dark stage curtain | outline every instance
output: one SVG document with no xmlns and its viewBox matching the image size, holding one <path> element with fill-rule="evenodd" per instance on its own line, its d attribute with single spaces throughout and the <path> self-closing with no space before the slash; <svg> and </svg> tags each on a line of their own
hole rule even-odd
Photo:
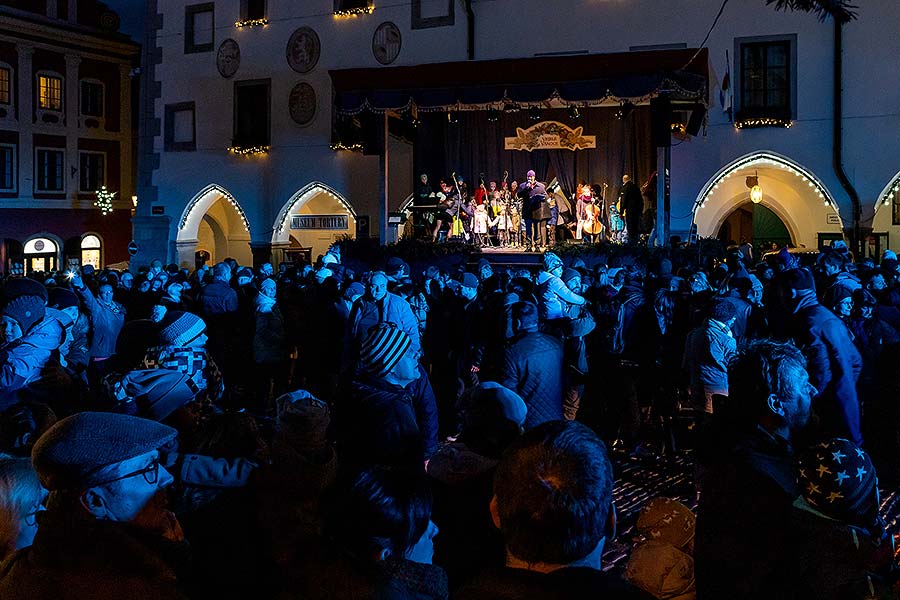
<svg viewBox="0 0 900 600">
<path fill-rule="evenodd" d="M 644 182 L 656 168 L 656 154 L 651 140 L 649 107 L 638 107 L 624 120 L 615 119 L 615 108 L 582 109 L 580 119 L 570 119 L 566 110 L 542 110 L 542 120 L 556 120 L 574 128 L 581 125 L 584 134 L 597 136 L 597 149 L 572 151 L 564 150 L 508 151 L 504 149 L 504 138 L 515 136 L 517 126 L 525 129 L 534 124 L 525 111 L 502 113 L 497 121 L 488 120 L 486 111 L 465 111 L 457 113 L 458 123 L 449 123 L 446 113 L 420 113 L 414 148 L 415 174 L 427 173 L 433 182 L 449 178 L 452 171 L 462 175 L 472 191 L 477 186 L 479 174 L 484 173 L 486 182 L 493 180 L 500 182 L 504 170 L 509 171 L 509 181 L 524 181 L 527 170 L 534 169 L 539 180 L 546 182 L 556 176 L 566 196 L 574 207 L 573 198 L 578 180 L 583 179 L 590 183 L 608 183 L 607 200 L 617 192 L 623 174 L 630 174 L 635 182 Z"/>
</svg>

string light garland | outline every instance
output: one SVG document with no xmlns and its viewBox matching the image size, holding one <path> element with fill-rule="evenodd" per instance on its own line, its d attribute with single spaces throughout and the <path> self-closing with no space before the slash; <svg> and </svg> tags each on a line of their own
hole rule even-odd
<svg viewBox="0 0 900 600">
<path fill-rule="evenodd" d="M 345 145 L 342 143 L 339 142 L 330 144 L 330 149 L 333 151 L 353 151 L 355 152 L 363 150 L 363 145 L 360 143 L 354 143 L 349 145 Z"/>
<path fill-rule="evenodd" d="M 113 207 L 112 203 L 117 192 L 110 192 L 104 184 L 95 193 L 97 198 L 93 205 L 98 207 L 103 215 L 107 215 L 113 211 Z"/>
<path fill-rule="evenodd" d="M 343 207 L 347 215 L 355 220 L 357 215 L 353 207 L 349 204 L 334 190 L 320 183 L 312 183 L 296 193 L 291 201 L 282 210 L 278 218 L 278 224 L 277 233 L 281 234 L 284 230 L 290 215 L 296 206 L 301 206 L 308 200 L 317 194 L 324 194 L 336 201 Z"/>
<path fill-rule="evenodd" d="M 359 16 L 365 14 L 372 14 L 375 8 L 374 5 L 370 5 L 363 7 L 359 7 L 348 9 L 335 10 L 333 13 L 335 17 L 352 17 Z"/>
<path fill-rule="evenodd" d="M 217 193 L 230 204 L 237 212 L 244 228 L 248 232 L 250 231 L 249 222 L 244 211 L 232 195 L 220 186 L 213 184 L 197 195 L 186 209 L 179 224 L 179 229 L 183 229 L 195 207 L 211 193 Z"/>
<path fill-rule="evenodd" d="M 890 190 L 890 191 L 884 194 L 882 201 L 883 205 L 887 206 L 891 203 L 897 194 L 900 193 L 900 183 L 896 183 Z"/>
<path fill-rule="evenodd" d="M 242 156 L 247 155 L 268 154 L 271 146 L 266 145 L 262 146 L 253 146 L 247 147 L 235 146 L 231 146 L 226 149 L 233 154 Z"/>
<path fill-rule="evenodd" d="M 792 120 L 776 118 L 769 117 L 765 117 L 761 118 L 749 118 L 736 120 L 733 126 L 737 129 L 765 127 L 782 127 L 786 129 L 791 128 L 793 124 Z"/>
<path fill-rule="evenodd" d="M 236 21 L 234 24 L 237 28 L 249 27 L 260 26 L 264 26 L 268 25 L 269 21 L 267 18 L 260 18 L 258 19 L 248 19 Z"/>
</svg>

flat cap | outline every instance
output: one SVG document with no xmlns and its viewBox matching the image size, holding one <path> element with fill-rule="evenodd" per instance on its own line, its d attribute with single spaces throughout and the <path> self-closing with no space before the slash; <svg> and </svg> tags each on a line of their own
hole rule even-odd
<svg viewBox="0 0 900 600">
<path fill-rule="evenodd" d="M 98 473 L 103 467 L 118 463 L 158 449 L 176 437 L 177 433 L 175 429 L 150 420 L 119 414 L 95 412 L 81 412 L 68 417 L 51 426 L 37 441 L 32 451 L 32 462 L 43 487 L 49 491 L 67 489 L 84 489 L 100 483 Z"/>
</svg>

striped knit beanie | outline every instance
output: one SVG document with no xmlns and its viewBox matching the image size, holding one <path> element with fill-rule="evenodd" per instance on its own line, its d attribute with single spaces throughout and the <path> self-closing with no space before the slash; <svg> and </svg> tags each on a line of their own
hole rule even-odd
<svg viewBox="0 0 900 600">
<path fill-rule="evenodd" d="M 160 340 L 163 345 L 174 346 L 184 346 L 200 336 L 206 330 L 206 325 L 202 319 L 193 313 L 182 311 L 168 311 L 160 324 L 161 328 L 159 334 Z"/>
<path fill-rule="evenodd" d="M 411 344 L 410 337 L 393 323 L 380 323 L 371 328 L 362 344 L 360 352 L 360 361 L 362 371 L 368 374 L 378 376 L 388 373 L 397 363 Z"/>
</svg>

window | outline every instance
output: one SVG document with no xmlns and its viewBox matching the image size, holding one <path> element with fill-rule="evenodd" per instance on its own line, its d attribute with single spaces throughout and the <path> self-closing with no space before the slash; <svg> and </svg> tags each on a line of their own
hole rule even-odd
<svg viewBox="0 0 900 600">
<path fill-rule="evenodd" d="M 101 269 L 101 241 L 98 236 L 90 234 L 83 237 L 81 244 L 81 266 L 89 264 L 96 269 Z"/>
<path fill-rule="evenodd" d="M 235 82 L 234 99 L 234 113 L 233 146 L 240 147 L 267 146 L 270 142 L 270 79 Z"/>
<path fill-rule="evenodd" d="M 104 113 L 104 87 L 102 83 L 91 81 L 82 81 L 80 97 L 81 101 L 81 114 L 85 116 L 94 117 L 102 117 Z"/>
<path fill-rule="evenodd" d="M 184 53 L 190 53 L 209 52 L 213 50 L 214 40 L 214 3 L 204 3 L 185 7 L 185 44 Z"/>
<path fill-rule="evenodd" d="M 4 144 L 0 146 L 0 190 L 5 191 L 14 191 L 16 188 L 16 149 L 14 145 Z"/>
<path fill-rule="evenodd" d="M 79 156 L 80 162 L 79 175 L 80 173 L 79 191 L 84 192 L 94 192 L 106 183 L 105 174 L 105 163 L 106 157 L 104 153 L 86 152 L 81 152 Z"/>
<path fill-rule="evenodd" d="M 266 18 L 266 0 L 242 0 L 242 20 L 260 20 Z"/>
<path fill-rule="evenodd" d="M 0 67 L 0 104 L 7 105 L 11 104 L 11 69 L 7 67 Z"/>
<path fill-rule="evenodd" d="M 46 75 L 39 75 L 38 80 L 38 104 L 39 108 L 47 110 L 62 111 L 62 78 L 58 76 Z"/>
<path fill-rule="evenodd" d="M 371 9 L 370 0 L 334 0 L 334 12 L 343 11 L 366 11 Z"/>
<path fill-rule="evenodd" d="M 739 63 L 739 84 L 736 88 L 736 120 L 747 119 L 774 119 L 789 120 L 793 118 L 796 110 L 796 36 L 783 36 L 776 38 L 747 38 L 736 40 L 736 53 Z"/>
<path fill-rule="evenodd" d="M 35 178 L 37 191 L 44 192 L 60 192 L 64 191 L 64 181 L 63 170 L 64 154 L 63 150 L 47 149 L 37 149 L 36 174 Z"/>
<path fill-rule="evenodd" d="M 165 124 L 164 147 L 166 151 L 192 151 L 196 150 L 195 102 L 185 102 L 165 106 Z"/>
</svg>

